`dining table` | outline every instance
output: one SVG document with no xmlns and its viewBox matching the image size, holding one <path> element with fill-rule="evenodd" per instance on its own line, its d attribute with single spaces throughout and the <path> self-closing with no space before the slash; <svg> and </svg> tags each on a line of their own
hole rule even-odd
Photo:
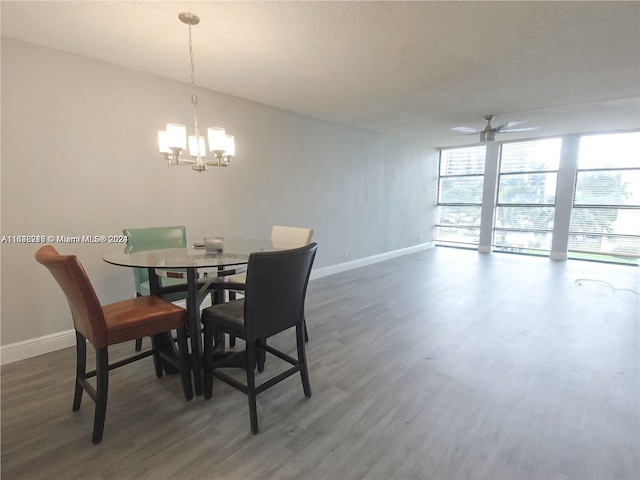
<svg viewBox="0 0 640 480">
<path fill-rule="evenodd" d="M 186 279 L 186 306 L 190 346 L 190 356 L 195 394 L 202 395 L 203 387 L 203 350 L 200 320 L 200 310 L 202 302 L 210 293 L 214 292 L 213 298 L 218 302 L 224 301 L 224 277 L 242 270 L 248 264 L 250 253 L 281 250 L 292 248 L 289 244 L 265 239 L 231 238 L 214 237 L 216 240 L 193 244 L 185 248 L 170 248 L 136 251 L 129 246 L 106 252 L 103 256 L 104 261 L 113 265 L 136 268 L 146 268 L 149 273 L 150 291 L 152 295 L 162 296 L 180 288 L 184 291 L 184 286 L 162 287 L 161 276 L 185 275 Z M 170 348 L 175 351 L 175 346 L 172 341 L 164 343 L 164 348 Z"/>
</svg>

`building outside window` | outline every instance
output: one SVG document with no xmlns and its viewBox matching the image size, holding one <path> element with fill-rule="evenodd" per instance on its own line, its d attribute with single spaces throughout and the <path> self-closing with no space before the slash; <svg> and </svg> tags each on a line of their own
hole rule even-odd
<svg viewBox="0 0 640 480">
<path fill-rule="evenodd" d="M 486 147 L 482 146 L 449 149 L 441 150 L 439 170 L 439 181 L 435 236 L 436 244 L 443 245 L 465 247 L 478 247 L 479 241 L 484 174 L 485 156 Z"/>
</svg>

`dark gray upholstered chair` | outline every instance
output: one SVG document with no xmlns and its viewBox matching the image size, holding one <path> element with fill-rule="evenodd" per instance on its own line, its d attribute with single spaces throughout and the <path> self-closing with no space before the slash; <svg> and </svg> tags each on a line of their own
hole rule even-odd
<svg viewBox="0 0 640 480">
<path fill-rule="evenodd" d="M 304 227 L 299 227 L 275 225 L 272 227 L 271 238 L 272 242 L 280 242 L 288 245 L 292 248 L 300 247 L 311 243 L 314 231 L 313 229 Z M 243 293 L 246 282 L 246 272 L 236 274 L 226 277 L 224 280 L 227 284 L 230 299 L 235 299 L 237 293 Z M 235 346 L 235 337 L 230 336 L 230 345 Z M 308 341 L 308 335 L 305 323 L 305 341 Z"/>
<path fill-rule="evenodd" d="M 109 376 L 109 371 L 153 355 L 157 377 L 162 376 L 162 362 L 167 362 L 181 372 L 185 399 L 190 400 L 193 396 L 191 378 L 187 357 L 186 310 L 156 296 L 147 295 L 102 306 L 84 269 L 75 255 L 61 255 L 50 244 L 40 248 L 35 255 L 37 261 L 46 267 L 58 283 L 65 295 L 70 308 L 76 333 L 77 363 L 73 411 L 79 410 L 84 390 L 95 403 L 95 409 L 92 441 L 97 444 L 102 440 L 106 413 Z M 152 349 L 109 364 L 108 346 L 145 337 L 152 336 Z M 161 336 L 169 333 L 177 329 L 179 347 L 177 360 L 172 356 L 160 351 Z M 96 370 L 86 372 L 86 345 L 87 341 L 95 347 Z M 96 376 L 95 389 L 87 380 Z"/>
<path fill-rule="evenodd" d="M 306 292 L 311 270 L 317 249 L 316 242 L 296 249 L 254 253 L 249 257 L 244 298 L 213 306 L 203 310 L 205 366 L 204 391 L 205 400 L 212 397 L 213 376 L 244 392 L 248 396 L 251 430 L 255 435 L 258 431 L 258 423 L 256 399 L 258 394 L 296 373 L 300 373 L 305 397 L 311 397 L 311 391 L 305 349 L 304 329 Z M 291 364 L 291 368 L 256 386 L 255 371 L 261 356 L 260 352 L 270 353 Z M 267 338 L 294 327 L 296 332 L 297 355 L 296 359 L 266 344 Z M 246 344 L 243 351 L 233 353 L 219 360 L 215 359 L 216 347 L 224 333 L 243 339 Z M 246 385 L 219 370 L 233 364 L 237 364 L 239 359 L 246 367 Z"/>
</svg>

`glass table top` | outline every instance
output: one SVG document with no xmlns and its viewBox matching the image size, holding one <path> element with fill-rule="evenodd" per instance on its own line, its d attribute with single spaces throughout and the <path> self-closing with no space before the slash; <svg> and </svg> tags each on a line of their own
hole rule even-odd
<svg viewBox="0 0 640 480">
<path fill-rule="evenodd" d="M 203 244 L 181 248 L 173 248 L 139 251 L 133 252 L 129 246 L 108 252 L 103 255 L 103 260 L 109 263 L 122 266 L 146 268 L 188 268 L 232 266 L 246 264 L 251 253 L 281 250 L 292 248 L 289 244 L 262 239 L 223 238 L 222 243 L 222 251 L 205 248 Z"/>
</svg>

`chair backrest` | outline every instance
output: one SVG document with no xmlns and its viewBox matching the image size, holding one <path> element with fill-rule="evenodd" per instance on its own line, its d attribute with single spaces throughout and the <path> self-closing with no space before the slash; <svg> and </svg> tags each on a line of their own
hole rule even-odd
<svg viewBox="0 0 640 480">
<path fill-rule="evenodd" d="M 304 306 L 308 282 L 318 245 L 312 243 L 295 249 L 267 252 L 257 252 L 250 255 L 247 270 L 247 277 L 244 304 L 244 314 L 247 340 L 267 337 L 303 322 L 304 318 Z"/>
<path fill-rule="evenodd" d="M 35 257 L 37 261 L 46 267 L 60 286 L 66 297 L 71 311 L 75 329 L 86 338 L 98 349 L 107 346 L 107 330 L 103 310 L 95 291 L 82 265 L 75 255 L 60 255 L 52 245 L 45 245 L 37 251 Z"/>
<path fill-rule="evenodd" d="M 292 247 L 300 247 L 310 243 L 314 232 L 313 229 L 308 228 L 284 226 L 275 225 L 272 227 L 271 240 L 275 242 L 281 242 L 289 244 Z"/>
<path fill-rule="evenodd" d="M 169 248 L 183 248 L 187 247 L 186 230 L 185 226 L 170 226 L 168 227 L 129 228 L 123 230 L 123 235 L 127 236 L 127 251 L 131 253 L 139 251 Z M 140 285 L 149 280 L 148 274 L 148 270 L 143 268 L 134 268 L 133 270 L 136 288 L 136 292 L 140 294 Z"/>
</svg>

